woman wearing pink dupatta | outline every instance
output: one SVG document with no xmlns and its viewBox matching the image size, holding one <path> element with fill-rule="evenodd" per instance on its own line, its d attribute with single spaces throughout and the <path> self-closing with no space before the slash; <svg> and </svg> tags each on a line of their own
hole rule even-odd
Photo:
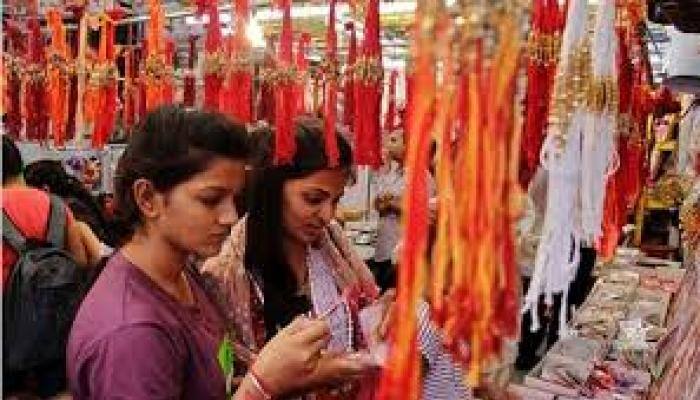
<svg viewBox="0 0 700 400">
<path fill-rule="evenodd" d="M 259 349 L 281 328 L 300 315 L 325 319 L 330 326 L 331 336 L 326 351 L 320 355 L 319 370 L 309 372 L 318 376 L 319 388 L 297 395 L 301 399 L 374 399 L 381 365 L 386 353 L 386 346 L 382 342 L 393 297 L 391 293 L 379 297 L 379 290 L 370 271 L 353 251 L 341 228 L 333 219 L 337 203 L 342 194 L 352 166 L 352 151 L 346 140 L 337 134 L 339 154 L 338 166 L 329 169 L 324 144 L 324 130 L 322 120 L 306 119 L 296 123 L 296 155 L 290 165 L 273 165 L 272 132 L 253 133 L 254 137 L 259 140 L 248 201 L 247 215 L 233 228 L 219 255 L 207 260 L 202 268 L 209 291 L 217 302 L 226 321 L 233 346 L 234 361 L 230 378 L 244 374 Z M 463 384 L 462 374 L 442 349 L 439 338 L 429 325 L 426 308 L 421 308 L 420 344 L 425 363 L 424 398 L 469 399 L 470 394 Z"/>
</svg>

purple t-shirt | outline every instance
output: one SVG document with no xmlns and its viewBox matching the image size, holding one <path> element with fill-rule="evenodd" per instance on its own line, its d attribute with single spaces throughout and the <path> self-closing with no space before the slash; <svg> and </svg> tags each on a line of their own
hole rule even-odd
<svg viewBox="0 0 700 400">
<path fill-rule="evenodd" d="M 73 325 L 68 346 L 68 372 L 71 390 L 75 400 L 90 399 L 225 399 L 225 381 L 217 359 L 217 352 L 224 336 L 223 323 L 213 304 L 208 299 L 193 273 L 187 275 L 196 302 L 194 306 L 184 306 L 158 287 L 149 277 L 118 253 L 108 263 L 81 306 Z"/>
</svg>

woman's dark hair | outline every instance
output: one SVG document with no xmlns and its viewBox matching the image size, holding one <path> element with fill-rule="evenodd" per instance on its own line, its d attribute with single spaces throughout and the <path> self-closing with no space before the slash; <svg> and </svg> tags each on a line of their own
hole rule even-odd
<svg viewBox="0 0 700 400">
<path fill-rule="evenodd" d="M 128 240 L 142 221 L 141 214 L 133 196 L 132 186 L 138 179 L 148 179 L 159 192 L 166 192 L 206 169 L 212 160 L 217 157 L 246 161 L 249 153 L 248 136 L 245 126 L 234 122 L 221 114 L 201 111 L 188 111 L 179 106 L 163 106 L 150 112 L 129 138 L 128 145 L 118 163 L 115 179 L 115 214 L 121 242 Z"/>
<path fill-rule="evenodd" d="M 263 128 L 253 133 L 256 143 L 253 158 L 253 170 L 249 190 L 245 259 L 245 266 L 257 279 L 261 280 L 265 298 L 266 323 L 277 322 L 284 324 L 289 321 L 271 321 L 270 313 L 278 314 L 277 307 L 286 307 L 290 297 L 294 295 L 297 285 L 291 270 L 285 258 L 282 245 L 283 238 L 282 219 L 283 186 L 287 181 L 306 177 L 321 170 L 329 169 L 329 164 L 325 149 L 323 124 L 321 120 L 309 117 L 296 120 L 296 152 L 291 164 L 283 165 L 274 165 L 273 160 L 274 136 L 268 128 Z M 350 145 L 340 134 L 336 134 L 339 152 L 338 169 L 345 170 L 349 176 L 352 165 L 352 151 Z M 268 335 L 273 333 L 268 325 Z"/>
<path fill-rule="evenodd" d="M 102 241 L 110 245 L 114 245 L 114 237 L 104 217 L 102 208 L 91 194 L 77 178 L 69 174 L 61 161 L 51 160 L 40 160 L 30 164 L 25 168 L 24 175 L 26 183 L 30 186 L 41 189 L 46 189 L 51 193 L 61 197 L 70 208 L 77 220 L 85 222 Z"/>
<path fill-rule="evenodd" d="M 21 154 L 14 142 L 8 135 L 2 135 L 2 139 L 3 143 L 2 148 L 2 176 L 3 184 L 9 180 L 17 178 L 22 175 L 23 167 L 24 166 Z"/>
</svg>

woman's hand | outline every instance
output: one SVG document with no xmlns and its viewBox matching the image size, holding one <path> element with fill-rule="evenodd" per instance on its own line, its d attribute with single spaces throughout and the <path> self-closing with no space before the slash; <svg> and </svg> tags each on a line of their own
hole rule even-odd
<svg viewBox="0 0 700 400">
<path fill-rule="evenodd" d="M 389 289 L 376 301 L 383 304 L 384 311 L 382 320 L 378 325 L 375 333 L 379 341 L 383 341 L 387 339 L 389 328 L 393 323 L 395 318 L 396 292 L 394 289 Z"/>
<path fill-rule="evenodd" d="M 318 387 L 360 378 L 370 369 L 375 366 L 372 358 L 368 355 L 358 353 L 340 354 L 333 354 L 322 351 L 327 345 L 330 338 L 330 331 L 327 323 L 321 320 L 312 320 L 301 317 L 296 319 L 288 326 L 279 332 L 262 350 L 253 364 L 252 369 L 273 397 L 306 390 Z"/>
</svg>

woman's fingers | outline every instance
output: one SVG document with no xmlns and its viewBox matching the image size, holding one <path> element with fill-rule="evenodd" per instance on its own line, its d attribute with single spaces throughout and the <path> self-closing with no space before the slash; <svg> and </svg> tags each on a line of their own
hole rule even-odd
<svg viewBox="0 0 700 400">
<path fill-rule="evenodd" d="M 294 333 L 302 343 L 309 344 L 316 344 L 320 342 L 328 341 L 331 333 L 330 328 L 327 322 L 323 320 L 312 320 L 306 319 L 303 323 L 303 327 Z"/>
</svg>

